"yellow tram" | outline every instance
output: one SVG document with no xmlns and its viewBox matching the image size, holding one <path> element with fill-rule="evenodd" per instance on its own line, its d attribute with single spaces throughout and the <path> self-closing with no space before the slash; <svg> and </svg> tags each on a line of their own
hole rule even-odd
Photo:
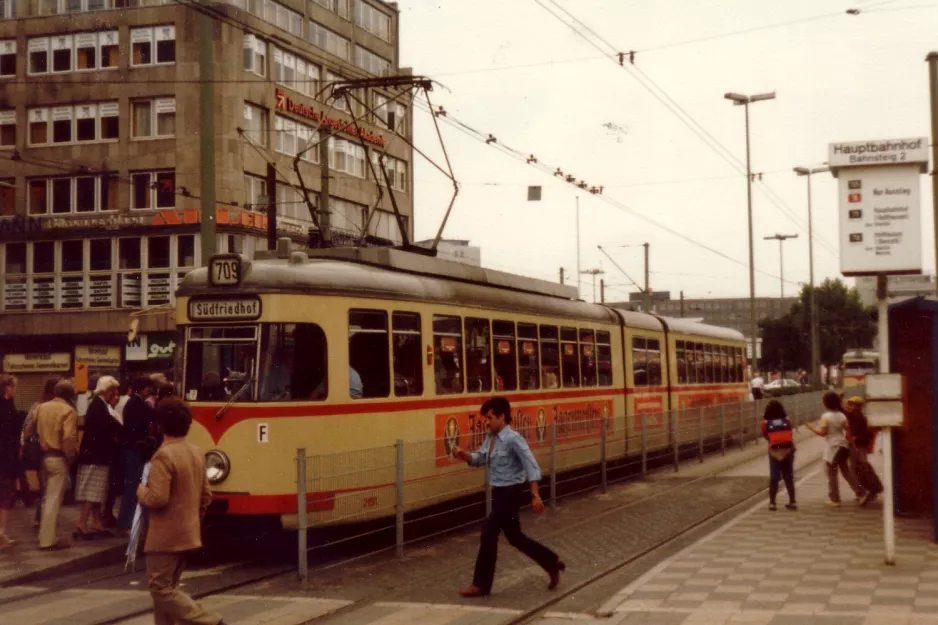
<svg viewBox="0 0 938 625">
<path fill-rule="evenodd" d="M 649 451 L 681 443 L 667 412 L 746 399 L 744 337 L 735 331 L 577 301 L 574 288 L 388 248 L 345 249 L 260 254 L 253 261 L 233 254 L 212 257 L 207 268 L 190 272 L 177 293 L 177 318 L 183 343 L 182 387 L 196 419 L 189 438 L 204 450 L 214 497 L 211 514 L 276 518 L 283 527 L 296 527 L 296 449 L 305 448 L 308 456 L 340 465 L 363 461 L 356 450 L 386 448 L 397 440 L 407 441 L 416 459 L 407 463 L 407 508 L 413 509 L 481 489 L 481 481 L 450 455 L 454 443 L 467 447 L 480 443 L 485 427 L 477 408 L 492 394 L 506 395 L 512 403 L 514 424 L 540 456 L 547 446 L 547 430 L 556 422 L 561 470 L 598 462 L 601 424 L 605 423 L 609 456 L 631 454 L 645 413 Z M 330 524 L 357 510 L 383 510 L 388 475 L 377 460 L 374 472 L 350 466 L 345 479 L 314 483 L 307 501 L 313 524 Z"/>
</svg>

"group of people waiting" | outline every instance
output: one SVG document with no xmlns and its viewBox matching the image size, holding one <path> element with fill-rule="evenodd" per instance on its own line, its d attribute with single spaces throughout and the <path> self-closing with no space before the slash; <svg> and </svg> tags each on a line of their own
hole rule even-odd
<svg viewBox="0 0 938 625">
<path fill-rule="evenodd" d="M 826 465 L 828 480 L 829 506 L 841 507 L 839 476 L 843 476 L 853 491 L 860 506 L 865 506 L 883 491 L 883 486 L 867 456 L 873 452 L 877 431 L 870 427 L 863 411 L 864 400 L 857 395 L 844 401 L 842 396 L 834 392 L 827 392 L 823 397 L 824 412 L 816 423 L 807 423 L 806 427 L 815 434 L 824 438 L 826 443 L 823 458 Z M 768 444 L 770 471 L 769 510 L 777 510 L 776 499 L 780 484 L 783 480 L 790 500 L 785 507 L 792 510 L 797 509 L 794 480 L 794 464 L 795 444 L 793 436 L 794 426 L 788 418 L 784 407 L 778 400 L 768 402 L 763 416 L 762 433 Z"/>
<path fill-rule="evenodd" d="M 85 540 L 129 534 L 137 504 L 136 489 L 140 482 L 144 465 L 159 445 L 155 424 L 157 402 L 172 393 L 172 387 L 162 375 L 140 376 L 124 387 L 111 375 L 95 379 L 85 415 L 78 415 L 78 396 L 72 379 L 50 378 L 45 382 L 41 400 L 33 405 L 23 419 L 15 404 L 17 379 L 9 375 L 0 376 L 0 550 L 16 543 L 7 533 L 8 515 L 18 497 L 29 508 L 37 500 L 34 526 L 37 530 L 40 550 L 58 550 L 70 547 L 71 542 L 57 534 L 58 516 L 76 464 L 75 499 L 82 507 L 72 534 L 72 540 Z M 117 496 L 121 496 L 119 511 L 115 514 Z"/>
</svg>

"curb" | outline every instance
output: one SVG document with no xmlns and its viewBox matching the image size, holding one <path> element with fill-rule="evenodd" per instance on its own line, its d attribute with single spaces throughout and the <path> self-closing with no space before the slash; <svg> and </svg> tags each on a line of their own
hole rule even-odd
<svg viewBox="0 0 938 625">
<path fill-rule="evenodd" d="M 0 588 L 36 583 L 82 572 L 87 570 L 121 563 L 125 561 L 126 543 L 121 543 L 84 556 L 81 556 L 69 561 L 19 575 L 15 575 L 0 582 Z"/>
</svg>

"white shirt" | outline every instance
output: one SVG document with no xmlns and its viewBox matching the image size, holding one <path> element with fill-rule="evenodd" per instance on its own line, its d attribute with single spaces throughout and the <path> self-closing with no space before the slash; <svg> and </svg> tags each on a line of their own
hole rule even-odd
<svg viewBox="0 0 938 625">
<path fill-rule="evenodd" d="M 765 385 L 764 379 L 760 376 L 752 379 L 751 384 L 752 388 L 764 389 Z"/>
<path fill-rule="evenodd" d="M 824 453 L 823 458 L 825 462 L 830 463 L 833 459 L 835 452 L 841 447 L 848 447 L 848 443 L 846 435 L 847 426 L 848 422 L 846 416 L 840 412 L 828 411 L 823 414 L 820 419 L 819 426 L 822 428 L 826 426 L 828 431 L 825 440 L 827 444 Z"/>
</svg>

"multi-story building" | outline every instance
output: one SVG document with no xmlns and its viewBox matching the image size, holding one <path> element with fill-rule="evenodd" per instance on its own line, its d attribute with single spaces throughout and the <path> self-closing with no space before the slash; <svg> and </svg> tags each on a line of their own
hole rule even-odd
<svg viewBox="0 0 938 625">
<path fill-rule="evenodd" d="M 77 360 L 100 372 L 160 371 L 166 369 L 175 349 L 173 319 L 167 307 L 180 280 L 203 260 L 200 224 L 207 219 L 215 222 L 215 251 L 248 253 L 266 248 L 268 162 L 276 166 L 277 233 L 305 246 L 312 223 L 292 166 L 295 156 L 318 141 L 317 128 L 329 130 L 330 208 L 334 240 L 344 244 L 357 238 L 367 226 L 369 234 L 400 241 L 388 198 L 372 213 L 378 187 L 365 160 L 383 152 L 391 186 L 411 237 L 413 216 L 410 99 L 384 89 L 358 89 L 355 112 L 366 116 L 357 132 L 343 101 L 329 101 L 330 84 L 338 80 L 407 74 L 399 65 L 397 5 L 374 0 L 235 0 L 212 2 L 149 0 L 0 0 L 0 352 L 3 370 L 20 376 L 22 404 L 34 398 L 44 376 L 69 372 Z M 212 100 L 215 207 L 202 207 L 201 111 Z M 298 164 L 315 203 L 320 184 L 319 150 L 309 149 Z M 211 16 L 210 63 L 203 65 L 201 24 Z M 140 339 L 130 346 L 125 342 L 132 315 L 139 317 Z M 203 68 L 211 67 L 211 82 L 203 81 Z"/>
<path fill-rule="evenodd" d="M 750 308 L 750 301 L 748 297 L 738 298 L 701 298 L 671 299 L 664 293 L 655 292 L 653 302 L 654 313 L 668 317 L 685 317 L 699 319 L 704 323 L 733 329 L 742 333 L 748 337 L 751 333 Z M 766 318 L 776 318 L 787 314 L 798 298 L 774 298 L 760 297 L 755 300 L 756 305 L 757 321 Z M 610 306 L 640 310 L 642 297 L 640 293 L 630 294 L 630 302 L 610 303 Z"/>
<path fill-rule="evenodd" d="M 923 296 L 923 297 L 934 296 L 936 292 L 935 275 L 926 274 L 926 275 L 888 276 L 887 286 L 888 298 L 901 298 Z M 856 287 L 863 305 L 869 307 L 875 306 L 877 302 L 876 277 L 857 277 L 856 282 Z"/>
</svg>

